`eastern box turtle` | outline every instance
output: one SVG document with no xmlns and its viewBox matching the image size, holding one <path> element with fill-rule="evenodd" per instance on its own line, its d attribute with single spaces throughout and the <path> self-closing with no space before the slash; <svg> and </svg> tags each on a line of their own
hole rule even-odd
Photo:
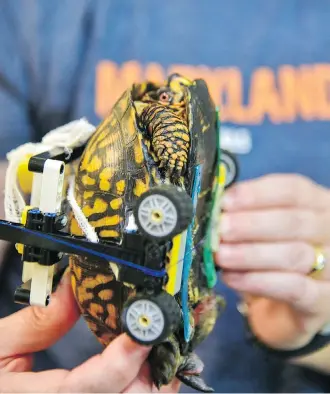
<svg viewBox="0 0 330 394">
<path fill-rule="evenodd" d="M 68 195 L 63 197 L 55 190 L 54 205 L 49 205 L 46 197 L 38 209 L 26 208 L 21 225 L 0 221 L 0 238 L 19 242 L 18 248 L 24 262 L 39 262 L 35 269 L 47 279 L 54 273 L 51 266 L 59 262 L 63 254 L 69 254 L 69 262 L 73 290 L 82 314 L 92 332 L 105 347 L 117 336 L 123 332 L 142 345 L 153 345 L 149 357 L 154 384 L 159 388 L 169 383 L 176 377 L 189 386 L 203 392 L 213 391 L 202 379 L 203 364 L 193 351 L 212 331 L 224 301 L 213 292 L 217 277 L 212 254 L 218 249 L 222 191 L 236 181 L 238 169 L 234 155 L 220 148 L 220 133 L 218 113 L 204 81 L 200 79 L 191 81 L 174 73 L 163 83 L 148 82 L 135 84 L 120 97 L 108 115 L 93 132 L 85 145 L 74 151 L 68 173 L 63 171 L 63 162 L 69 163 L 66 151 L 55 150 L 34 156 L 29 160 L 29 170 L 40 173 L 53 166 L 60 185 L 71 170 L 75 176 Z M 16 302 L 31 303 L 31 293 L 38 294 L 41 276 L 34 279 L 35 291 L 28 283 L 32 278 L 27 269 L 23 277 L 24 285 L 16 290 Z M 52 187 L 51 180 L 45 179 L 42 187 Z M 47 305 L 47 296 L 37 303 Z M 49 289 L 45 287 L 41 290 L 46 294 Z"/>
<path fill-rule="evenodd" d="M 112 262 L 108 265 L 91 263 L 87 258 L 71 255 L 72 285 L 85 320 L 100 342 L 106 346 L 119 334 L 125 331 L 135 340 L 141 343 L 154 345 L 150 355 L 153 378 L 157 387 L 168 383 L 176 376 L 184 383 L 201 391 L 212 391 L 200 377 L 201 363 L 192 351 L 212 330 L 218 315 L 218 307 L 223 302 L 214 293 L 208 282 L 203 261 L 203 245 L 210 217 L 213 185 L 219 158 L 217 112 L 203 80 L 190 81 L 176 74 L 170 76 L 163 85 L 149 82 L 135 85 L 121 96 L 106 119 L 100 124 L 88 144 L 81 158 L 76 174 L 75 199 L 100 239 L 115 241 L 120 245 L 126 242 L 131 232 L 138 231 L 148 243 L 147 249 L 149 254 L 146 258 L 153 262 L 154 267 L 165 268 L 167 272 L 166 280 L 156 285 L 145 276 L 136 286 L 122 273 L 126 268 Z M 236 180 L 236 164 L 232 156 L 226 151 L 221 158 L 227 169 L 227 186 Z M 71 222 L 71 234 L 83 235 L 74 217 Z M 183 305 L 186 300 L 185 316 L 188 321 L 185 329 L 183 322 Z M 185 284 L 187 296 L 185 301 L 181 286 Z M 141 247 L 145 241 L 141 239 L 136 247 Z"/>
</svg>

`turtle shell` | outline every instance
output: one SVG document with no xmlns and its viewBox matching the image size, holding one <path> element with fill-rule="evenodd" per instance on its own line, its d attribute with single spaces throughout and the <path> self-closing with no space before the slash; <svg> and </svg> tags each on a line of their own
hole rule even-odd
<svg viewBox="0 0 330 394">
<path fill-rule="evenodd" d="M 162 84 L 147 82 L 134 85 L 123 93 L 110 112 L 109 116 L 102 121 L 88 143 L 77 168 L 75 186 L 75 199 L 89 223 L 95 230 L 99 238 L 105 241 L 109 240 L 121 243 L 127 219 L 127 212 L 132 209 L 137 199 L 152 186 L 162 183 L 178 184 L 190 194 L 192 189 L 194 169 L 197 164 L 202 165 L 202 182 L 196 210 L 194 240 L 195 247 L 203 238 L 208 217 L 208 204 L 210 200 L 216 162 L 217 131 L 216 126 L 216 110 L 205 82 L 200 79 L 190 81 L 176 74 L 171 76 Z M 86 322 L 102 344 L 106 345 L 123 331 L 121 317 L 125 303 L 137 293 L 134 286 L 116 281 L 120 267 L 111 262 L 107 265 L 95 263 L 81 257 L 73 256 L 70 260 L 72 284 L 76 298 Z M 195 253 L 191 270 L 189 302 L 192 310 L 198 306 L 205 295 L 209 298 L 212 293 L 207 288 L 202 261 L 202 254 Z M 206 318 L 212 323 L 207 325 L 199 312 L 198 325 L 203 328 L 195 339 L 196 344 L 205 338 L 214 326 L 216 313 L 212 310 Z M 70 225 L 71 233 L 75 235 L 84 235 L 73 216 Z"/>
</svg>

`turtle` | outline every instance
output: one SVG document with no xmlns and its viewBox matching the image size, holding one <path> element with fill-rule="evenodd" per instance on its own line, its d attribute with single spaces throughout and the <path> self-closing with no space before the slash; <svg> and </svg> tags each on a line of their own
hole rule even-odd
<svg viewBox="0 0 330 394">
<path fill-rule="evenodd" d="M 202 392 L 213 392 L 212 388 L 205 383 L 202 377 L 203 364 L 195 352 L 196 347 L 210 334 L 225 304 L 224 299 L 207 286 L 203 265 L 203 256 L 199 249 L 205 236 L 217 157 L 217 111 L 204 79 L 190 80 L 178 74 L 172 74 L 163 82 L 146 81 L 135 83 L 123 92 L 107 116 L 98 126 L 88 142 L 77 166 L 75 175 L 74 196 L 85 217 L 102 242 L 114 242 L 121 246 L 124 227 L 127 223 L 127 212 L 134 209 L 137 200 L 150 189 L 158 185 L 174 185 L 187 193 L 192 190 L 194 169 L 197 163 L 202 164 L 202 179 L 196 209 L 194 213 L 193 244 L 193 258 L 188 280 L 190 321 L 192 332 L 188 341 L 184 339 L 183 325 L 179 324 L 176 330 L 153 346 L 149 356 L 153 381 L 157 388 L 168 384 L 176 377 L 188 386 Z M 109 345 L 113 339 L 126 330 L 122 317 L 131 301 L 137 294 L 135 286 L 117 280 L 120 267 L 112 261 L 106 266 L 79 256 L 70 256 L 71 282 L 76 299 L 87 325 L 103 346 Z M 77 236 L 84 234 L 73 214 L 70 219 L 70 234 Z M 175 297 L 176 303 L 181 308 L 180 291 Z"/>
</svg>

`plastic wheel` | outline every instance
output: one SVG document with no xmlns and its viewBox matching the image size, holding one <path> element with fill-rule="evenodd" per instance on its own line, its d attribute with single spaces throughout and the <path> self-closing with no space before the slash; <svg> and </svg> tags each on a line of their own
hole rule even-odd
<svg viewBox="0 0 330 394">
<path fill-rule="evenodd" d="M 123 312 L 122 317 L 124 330 L 132 339 L 140 344 L 148 346 L 151 345 L 155 345 L 163 341 L 178 328 L 181 320 L 181 310 L 175 298 L 166 292 L 163 292 L 156 296 L 137 296 L 128 302 Z"/>
<path fill-rule="evenodd" d="M 235 183 L 238 177 L 239 173 L 239 169 L 238 162 L 234 154 L 233 154 L 226 150 L 221 150 L 221 163 L 225 164 L 226 172 L 226 179 L 225 188 L 231 187 L 230 186 L 234 183 Z"/>
<path fill-rule="evenodd" d="M 192 220 L 193 216 L 193 208 L 192 201 L 185 191 L 171 185 L 162 185 L 150 189 L 139 198 L 136 204 L 134 211 L 135 221 L 140 232 L 147 238 L 151 240 L 164 241 L 170 240 L 176 235 L 184 231 L 188 226 Z"/>
</svg>

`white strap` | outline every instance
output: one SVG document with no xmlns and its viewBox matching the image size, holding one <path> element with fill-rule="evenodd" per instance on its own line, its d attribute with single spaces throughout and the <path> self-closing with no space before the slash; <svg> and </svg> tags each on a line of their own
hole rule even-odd
<svg viewBox="0 0 330 394">
<path fill-rule="evenodd" d="M 77 221 L 78 225 L 84 234 L 87 239 L 92 242 L 97 243 L 99 240 L 94 228 L 91 226 L 81 209 L 77 203 L 74 194 L 74 177 L 70 177 L 69 182 L 69 186 L 67 199 L 70 205 L 74 215 Z"/>
<path fill-rule="evenodd" d="M 26 205 L 26 203 L 17 183 L 17 169 L 24 156 L 29 155 L 35 155 L 54 148 L 59 147 L 66 149 L 69 153 L 74 148 L 83 145 L 91 136 L 95 132 L 95 127 L 84 118 L 76 120 L 55 129 L 46 134 L 40 143 L 28 143 L 20 146 L 7 154 L 8 166 L 6 173 L 4 206 L 5 205 L 5 219 L 16 223 L 20 222 L 22 212 Z"/>
</svg>

